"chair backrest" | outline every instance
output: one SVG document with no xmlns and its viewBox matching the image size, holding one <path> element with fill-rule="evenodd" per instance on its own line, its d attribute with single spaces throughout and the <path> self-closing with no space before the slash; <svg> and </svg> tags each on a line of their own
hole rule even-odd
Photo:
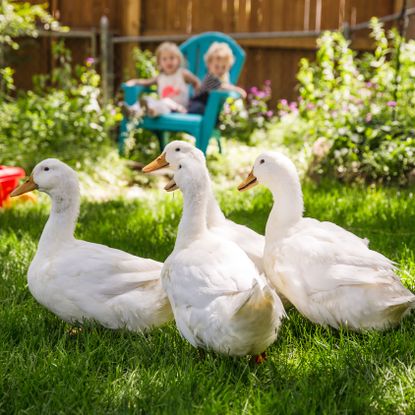
<svg viewBox="0 0 415 415">
<path fill-rule="evenodd" d="M 235 58 L 235 61 L 230 71 L 230 81 L 232 84 L 236 84 L 242 69 L 245 59 L 245 52 L 231 37 L 219 32 L 206 32 L 199 35 L 195 35 L 180 45 L 180 49 L 186 59 L 188 65 L 188 69 L 200 79 L 203 79 L 206 74 L 207 68 L 204 60 L 204 56 L 210 46 L 214 42 L 223 42 L 229 45 Z"/>
</svg>

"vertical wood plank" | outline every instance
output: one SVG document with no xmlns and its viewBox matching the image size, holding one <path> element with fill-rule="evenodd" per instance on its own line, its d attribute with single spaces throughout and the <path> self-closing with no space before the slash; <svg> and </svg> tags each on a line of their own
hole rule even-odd
<svg viewBox="0 0 415 415">
<path fill-rule="evenodd" d="M 124 0 L 122 10 L 121 21 L 120 34 L 126 36 L 137 36 L 141 34 L 141 0 Z M 131 78 L 135 76 L 135 70 L 132 55 L 133 48 L 139 44 L 135 43 L 131 43 L 120 44 L 120 64 L 124 71 L 121 75 L 127 79 Z"/>
</svg>

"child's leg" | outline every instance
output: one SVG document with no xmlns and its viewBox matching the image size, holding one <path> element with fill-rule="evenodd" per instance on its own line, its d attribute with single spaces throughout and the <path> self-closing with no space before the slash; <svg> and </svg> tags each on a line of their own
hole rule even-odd
<svg viewBox="0 0 415 415">
<path fill-rule="evenodd" d="M 164 99 L 157 99 L 150 97 L 146 97 L 142 100 L 141 104 L 145 109 L 146 114 L 151 117 L 156 117 L 165 114 L 169 113 L 172 111 L 168 105 L 164 102 Z"/>
<path fill-rule="evenodd" d="M 170 98 L 163 98 L 162 100 L 164 103 L 170 110 L 171 111 L 182 113 L 186 113 L 187 111 L 185 107 L 180 104 L 179 104 Z"/>
</svg>

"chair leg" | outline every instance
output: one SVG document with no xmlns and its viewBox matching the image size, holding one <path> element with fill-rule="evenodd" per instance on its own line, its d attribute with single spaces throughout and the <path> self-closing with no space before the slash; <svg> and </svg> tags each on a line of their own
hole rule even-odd
<svg viewBox="0 0 415 415">
<path fill-rule="evenodd" d="M 158 138 L 160 146 L 160 151 L 162 152 L 167 144 L 168 142 L 169 136 L 169 132 L 165 131 L 155 131 L 155 133 Z"/>
<path fill-rule="evenodd" d="M 218 145 L 219 153 L 222 154 L 221 136 L 221 135 L 219 130 L 214 130 L 214 134 L 213 135 L 216 140 Z"/>
<path fill-rule="evenodd" d="M 210 134 L 207 134 L 202 131 L 200 135 L 197 137 L 196 138 L 196 147 L 199 148 L 206 156 L 206 152 L 210 138 Z"/>
</svg>

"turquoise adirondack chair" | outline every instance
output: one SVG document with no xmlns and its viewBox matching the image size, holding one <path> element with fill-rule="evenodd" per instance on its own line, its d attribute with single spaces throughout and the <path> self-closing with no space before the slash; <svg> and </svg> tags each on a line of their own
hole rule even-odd
<svg viewBox="0 0 415 415">
<path fill-rule="evenodd" d="M 154 118 L 144 117 L 138 126 L 152 131 L 157 135 L 162 150 L 167 143 L 169 131 L 185 132 L 195 137 L 196 141 L 196 147 L 206 153 L 210 138 L 215 137 L 218 142 L 220 152 L 221 152 L 220 135 L 218 130 L 215 131 L 218 116 L 227 97 L 238 97 L 237 92 L 216 90 L 210 92 L 204 115 L 173 113 L 164 115 Z M 203 58 L 210 45 L 215 41 L 228 43 L 235 57 L 235 62 L 230 71 L 230 82 L 236 85 L 245 60 L 245 52 L 232 38 L 219 32 L 206 32 L 190 38 L 180 45 L 180 49 L 185 57 L 189 70 L 202 80 L 206 74 L 206 66 Z M 148 91 L 148 87 L 138 86 L 128 86 L 122 83 L 122 88 L 124 92 L 124 101 L 129 105 L 134 104 L 143 92 Z M 122 154 L 124 147 L 124 142 L 127 136 L 127 120 L 125 116 L 121 123 L 119 137 L 119 149 Z"/>
</svg>

